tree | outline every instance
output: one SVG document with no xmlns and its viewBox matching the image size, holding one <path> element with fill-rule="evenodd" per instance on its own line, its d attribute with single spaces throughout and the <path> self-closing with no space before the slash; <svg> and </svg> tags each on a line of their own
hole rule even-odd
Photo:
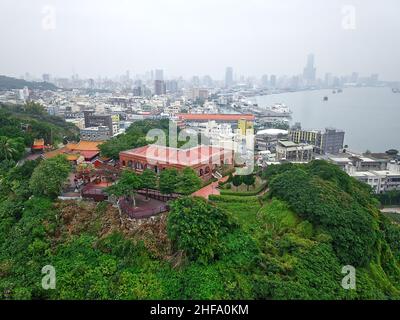
<svg viewBox="0 0 400 320">
<path fill-rule="evenodd" d="M 172 169 L 168 169 L 162 170 L 161 175 L 160 173 L 159 186 L 160 192 L 164 194 L 170 194 L 176 191 L 177 189 L 177 185 L 179 181 L 178 173 L 177 169 L 173 168 Z"/>
<path fill-rule="evenodd" d="M 201 180 L 193 169 L 189 167 L 186 167 L 180 175 L 179 177 L 179 181 L 177 187 L 178 192 L 187 195 L 191 194 L 201 188 L 202 182 L 202 180 Z"/>
<path fill-rule="evenodd" d="M 29 186 L 32 193 L 37 196 L 43 196 L 53 198 L 57 197 L 61 191 L 62 186 L 68 177 L 71 167 L 65 156 L 60 155 L 58 156 L 41 162 L 34 170 L 29 182 Z"/>
<path fill-rule="evenodd" d="M 142 181 L 140 176 L 133 172 L 128 170 L 124 170 L 121 175 L 120 179 L 115 184 L 111 186 L 106 189 L 106 193 L 113 195 L 119 198 L 122 197 L 127 197 L 133 201 L 133 206 L 136 207 L 135 192 L 142 187 Z M 118 205 L 119 205 L 119 200 L 117 201 Z"/>
<path fill-rule="evenodd" d="M 222 243 L 221 239 L 229 230 L 233 229 L 234 225 L 229 214 L 225 211 L 215 206 L 207 203 L 206 199 L 189 197 L 185 197 L 176 200 L 171 203 L 171 208 L 167 222 L 167 233 L 173 244 L 179 250 L 184 250 L 190 259 L 198 262 L 206 263 L 214 258 L 218 253 L 221 248 Z"/>
<path fill-rule="evenodd" d="M 242 180 L 242 176 L 240 175 L 237 175 L 233 176 L 232 184 L 236 187 L 236 189 L 241 185 L 243 181 Z"/>
<path fill-rule="evenodd" d="M 1 136 L 0 139 L 0 161 L 3 160 L 15 160 L 15 161 L 19 160 L 22 156 L 25 149 L 24 140 L 21 138 L 9 138 L 5 136 Z"/>
<path fill-rule="evenodd" d="M 255 181 L 255 176 L 252 174 L 244 176 L 243 176 L 242 180 L 245 185 L 247 186 L 247 190 L 249 190 L 249 186 L 254 185 Z"/>
<path fill-rule="evenodd" d="M 149 169 L 145 169 L 141 175 L 142 187 L 146 189 L 146 200 L 148 200 L 148 190 L 151 188 L 156 188 L 157 180 L 157 179 L 156 175 L 154 171 Z"/>
</svg>

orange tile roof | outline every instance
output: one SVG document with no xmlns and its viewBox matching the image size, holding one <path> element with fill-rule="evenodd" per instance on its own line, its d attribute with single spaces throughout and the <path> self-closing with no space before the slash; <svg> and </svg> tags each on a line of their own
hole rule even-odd
<svg viewBox="0 0 400 320">
<path fill-rule="evenodd" d="M 32 147 L 34 149 L 43 149 L 45 144 L 45 143 L 44 139 L 34 139 L 34 141 Z"/>
<path fill-rule="evenodd" d="M 178 118 L 181 120 L 194 121 L 207 121 L 211 120 L 218 121 L 238 121 L 244 119 L 244 120 L 253 121 L 255 120 L 255 116 L 252 114 L 178 114 Z"/>
<path fill-rule="evenodd" d="M 66 147 L 62 148 L 55 150 L 47 152 L 44 155 L 44 157 L 47 159 L 53 158 L 61 154 L 64 154 L 69 151 L 68 150 Z"/>
<path fill-rule="evenodd" d="M 79 159 L 80 155 L 78 154 L 67 154 L 67 160 L 70 161 L 75 161 Z"/>
<path fill-rule="evenodd" d="M 104 142 L 100 141 L 80 141 L 80 142 L 76 144 L 70 143 L 67 146 L 68 149 L 72 151 L 99 151 L 99 150 L 98 146 L 102 144 Z"/>
</svg>

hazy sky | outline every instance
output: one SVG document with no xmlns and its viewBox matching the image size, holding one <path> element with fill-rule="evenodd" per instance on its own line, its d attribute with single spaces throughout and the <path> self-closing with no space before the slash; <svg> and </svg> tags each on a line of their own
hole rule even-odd
<svg viewBox="0 0 400 320">
<path fill-rule="evenodd" d="M 142 73 L 151 69 L 162 68 L 167 77 L 201 75 L 209 74 L 216 79 L 223 79 L 225 66 L 232 66 L 236 75 L 260 76 L 264 74 L 300 74 L 306 62 L 306 55 L 312 51 L 315 55 L 318 77 L 329 71 L 338 74 L 347 74 L 357 70 L 362 76 L 377 72 L 384 80 L 400 80 L 400 0 L 394 0 L 231 0 L 0 0 L 0 74 L 20 76 L 26 72 L 39 76 L 43 73 L 70 76 L 73 72 L 85 77 L 114 76 L 130 70 L 131 74 Z M 351 5 L 355 9 L 354 16 Z"/>
</svg>

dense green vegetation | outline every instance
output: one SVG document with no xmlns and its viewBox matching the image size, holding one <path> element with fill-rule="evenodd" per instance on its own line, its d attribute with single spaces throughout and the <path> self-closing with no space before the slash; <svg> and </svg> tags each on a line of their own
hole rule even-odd
<svg viewBox="0 0 400 320">
<path fill-rule="evenodd" d="M 0 104 L 0 136 L 4 136 L 13 139 L 18 138 L 22 138 L 26 147 L 31 147 L 32 143 L 35 138 L 43 138 L 46 144 L 56 144 L 64 141 L 65 140 L 74 140 L 78 139 L 79 129 L 72 124 L 66 122 L 61 118 L 47 114 L 41 105 L 33 102 L 29 102 L 23 105 L 14 105 Z"/>
<path fill-rule="evenodd" d="M 381 202 L 382 205 L 387 206 L 400 205 L 400 190 L 390 190 L 392 191 L 384 192 L 386 193 L 376 195 L 377 199 Z"/>
<path fill-rule="evenodd" d="M 102 155 L 110 158 L 119 159 L 119 153 L 123 151 L 138 147 L 147 145 L 150 142 L 146 140 L 146 136 L 150 129 L 158 128 L 162 130 L 167 133 L 168 132 L 169 120 L 144 120 L 142 121 L 137 121 L 127 129 L 125 133 L 111 139 L 100 146 L 100 150 Z"/>
<path fill-rule="evenodd" d="M 146 189 L 148 195 L 149 189 L 157 189 L 162 193 L 168 195 L 175 193 L 179 193 L 183 195 L 189 195 L 201 188 L 202 182 L 195 172 L 192 168 L 188 167 L 181 171 L 181 172 L 173 168 L 163 170 L 158 177 L 155 172 L 149 169 L 145 169 L 140 175 L 128 169 L 124 170 L 116 183 L 106 189 L 106 193 L 119 197 L 125 197 L 132 201 L 135 206 L 135 193 L 139 190 Z"/>
<path fill-rule="evenodd" d="M 27 86 L 30 89 L 52 90 L 56 90 L 57 88 L 56 86 L 50 83 L 46 82 L 32 82 L 21 79 L 0 75 L 0 90 L 22 89 Z"/>
<path fill-rule="evenodd" d="M 153 143 L 164 146 L 169 146 L 170 144 L 170 130 L 174 130 L 174 126 L 172 125 L 168 119 L 155 120 L 149 119 L 134 122 L 126 131 L 125 133 L 111 139 L 100 146 L 100 151 L 103 156 L 115 159 L 119 159 L 119 152 L 147 145 L 148 144 Z M 178 139 L 178 141 L 172 141 L 171 143 L 176 144 L 176 147 L 183 148 L 181 147 L 187 148 L 196 146 L 200 141 L 207 141 L 199 135 L 194 139 L 190 139 L 186 136 L 186 140 L 182 141 L 176 137 L 174 140 Z M 154 136 L 149 135 L 149 140 L 146 139 L 148 132 L 153 129 L 157 129 L 163 131 L 163 136 L 158 136 L 158 133 Z M 179 127 L 175 127 L 176 132 L 173 134 L 179 134 L 181 131 Z"/>
<path fill-rule="evenodd" d="M 36 160 L 13 169 L 1 180 L 0 191 L 0 299 L 250 299 L 400 299 L 400 226 L 379 213 L 377 202 L 368 187 L 349 177 L 334 165 L 319 161 L 304 165 L 291 165 L 271 166 L 262 174 L 268 180 L 269 192 L 262 196 L 211 196 L 208 202 L 198 198 L 184 197 L 171 203 L 171 212 L 157 222 L 141 224 L 131 231 L 121 225 L 117 211 L 105 202 L 97 204 L 55 201 L 43 193 L 33 195 L 30 187 L 43 166 Z M 57 282 L 55 291 L 41 289 L 42 267 L 49 264 L 56 268 Z M 346 290 L 341 287 L 342 269 L 346 264 L 356 267 L 356 290 Z"/>
<path fill-rule="evenodd" d="M 50 116 L 46 113 L 41 105 L 31 102 L 24 105 L 14 105 L 0 104 L 0 179 L 6 175 L 17 163 L 19 160 L 23 159 L 26 153 L 26 148 L 31 148 L 34 139 L 44 138 L 46 144 L 51 144 L 55 145 L 66 140 L 76 140 L 78 137 L 79 129 L 73 125 L 65 122 L 62 118 Z"/>
<path fill-rule="evenodd" d="M 56 198 L 60 194 L 65 181 L 66 181 L 71 170 L 71 166 L 67 159 L 62 155 L 41 162 L 34 170 L 30 179 L 29 183 L 29 187 L 33 195 L 38 196 L 43 196 L 52 199 Z"/>
</svg>

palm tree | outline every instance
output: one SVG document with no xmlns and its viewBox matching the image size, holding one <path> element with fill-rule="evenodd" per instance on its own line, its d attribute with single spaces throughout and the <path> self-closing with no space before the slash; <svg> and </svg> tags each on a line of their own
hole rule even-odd
<svg viewBox="0 0 400 320">
<path fill-rule="evenodd" d="M 9 137 L 1 136 L 0 139 L 0 159 L 3 159 L 8 160 L 13 159 L 16 154 L 17 154 L 17 150 L 14 143 L 13 144 L 13 140 L 8 138 Z"/>
</svg>

